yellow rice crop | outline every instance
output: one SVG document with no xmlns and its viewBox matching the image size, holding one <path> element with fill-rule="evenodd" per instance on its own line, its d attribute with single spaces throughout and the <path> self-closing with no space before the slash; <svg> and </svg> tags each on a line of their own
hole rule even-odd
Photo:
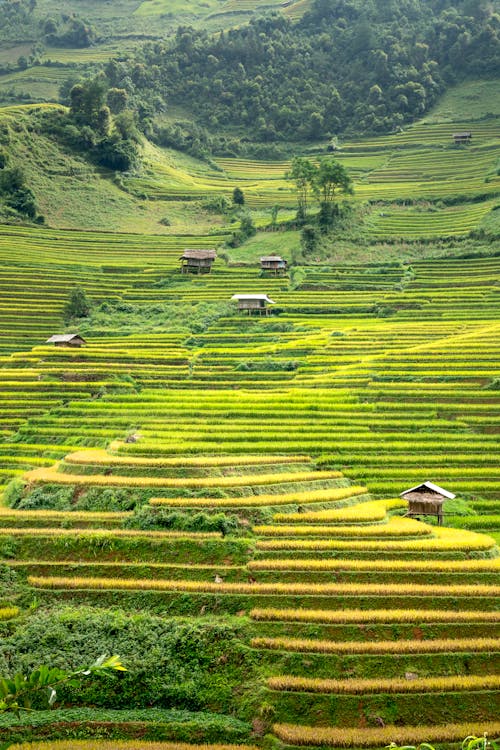
<svg viewBox="0 0 500 750">
<path fill-rule="evenodd" d="M 500 595 L 500 585 L 433 585 L 406 583 L 400 584 L 356 583 L 256 583 L 224 582 L 181 580 L 149 579 L 57 577 L 41 577 L 31 576 L 28 581 L 33 585 L 46 588 L 88 588 L 111 589 L 132 589 L 166 591 L 182 591 L 252 595 L 316 595 L 320 596 L 339 595 L 424 596 L 492 596 Z"/>
<path fill-rule="evenodd" d="M 359 623 L 410 622 L 414 623 L 431 622 L 472 622 L 495 621 L 500 622 L 500 612 L 480 610 L 462 610 L 455 612 L 451 610 L 392 609 L 368 610 L 351 609 L 335 610 L 289 609 L 266 608 L 255 608 L 249 614 L 254 620 L 269 621 L 314 622 L 323 623 Z"/>
<path fill-rule="evenodd" d="M 302 524 L 307 523 L 350 522 L 376 521 L 383 520 L 386 516 L 386 511 L 395 508 L 405 507 L 407 503 L 400 499 L 393 499 L 391 500 L 377 500 L 337 509 L 329 509 L 315 512 L 287 514 L 283 513 L 278 513 L 273 516 L 273 521 L 277 522 L 294 523 Z"/>
<path fill-rule="evenodd" d="M 0 509 L 0 524 L 3 518 L 34 519 L 50 519 L 63 521 L 65 520 L 76 521 L 123 520 L 131 516 L 133 512 L 95 511 L 68 511 L 46 510 L 16 510 L 4 507 Z"/>
<path fill-rule="evenodd" d="M 86 465 L 94 464 L 99 465 L 116 465 L 158 467 L 209 467 L 255 465 L 290 463 L 304 463 L 310 461 L 310 456 L 290 455 L 243 455 L 219 456 L 151 457 L 141 457 L 122 455 L 113 455 L 102 449 L 90 449 L 75 452 L 67 455 L 64 460 L 68 463 Z"/>
<path fill-rule="evenodd" d="M 447 676 L 419 677 L 411 679 L 401 678 L 376 678 L 364 679 L 360 678 L 344 679 L 325 679 L 286 675 L 268 678 L 267 684 L 270 689 L 280 691 L 309 692 L 347 694 L 388 693 L 400 693 L 447 692 L 481 690 L 494 690 L 500 687 L 500 675 L 483 674 L 485 675 L 455 675 Z"/>
<path fill-rule="evenodd" d="M 57 466 L 47 468 L 40 468 L 26 473 L 25 477 L 27 481 L 35 483 L 51 483 L 84 486 L 128 486 L 151 487 L 199 488 L 208 487 L 230 487 L 273 484 L 288 482 L 298 482 L 333 479 L 343 477 L 342 473 L 337 471 L 308 471 L 284 473 L 255 474 L 238 476 L 173 478 L 128 476 L 96 474 L 86 475 L 66 474 L 57 472 Z"/>
<path fill-rule="evenodd" d="M 217 532 L 193 532 L 169 530 L 161 531 L 122 529 L 101 530 L 97 529 L 63 528 L 29 528 L 0 528 L 0 535 L 17 536 L 65 536 L 69 537 L 74 536 L 100 537 L 113 538 L 117 537 L 124 538 L 136 537 L 149 538 L 172 538 L 177 539 L 181 538 L 196 539 L 221 538 L 221 534 Z"/>
<path fill-rule="evenodd" d="M 287 744 L 294 745 L 322 745 L 338 747 L 382 747 L 394 742 L 398 745 L 412 744 L 417 745 L 422 742 L 442 742 L 456 740 L 461 740 L 472 733 L 481 734 L 487 731 L 488 737 L 495 738 L 500 732 L 500 721 L 494 722 L 482 722 L 476 725 L 470 723 L 452 724 L 441 724 L 429 726 L 391 726 L 368 728 L 334 727 L 326 727 L 280 724 L 273 724 L 273 732 L 281 740 Z"/>
<path fill-rule="evenodd" d="M 253 528 L 254 533 L 258 535 L 281 536 L 291 537 L 298 536 L 318 536 L 335 537 L 339 536 L 368 537 L 426 536 L 432 533 L 433 527 L 412 519 L 395 517 L 385 524 L 360 526 L 354 525 L 335 526 L 331 525 L 260 525 Z"/>
<path fill-rule="evenodd" d="M 454 572 L 458 573 L 469 572 L 492 572 L 500 570 L 500 557 L 488 559 L 456 560 L 383 560 L 331 559 L 270 559 L 252 560 L 248 562 L 247 567 L 253 570 L 328 571 L 397 571 L 420 572 Z"/>
<path fill-rule="evenodd" d="M 0 610 L 0 620 L 8 620 L 18 616 L 19 612 L 20 611 L 18 607 L 2 607 Z"/>
<path fill-rule="evenodd" d="M 370 551 L 379 550 L 383 551 L 406 550 L 412 551 L 439 550 L 443 551 L 448 550 L 488 549 L 495 546 L 495 540 L 487 535 L 458 529 L 448 529 L 441 527 L 433 527 L 433 537 L 429 538 L 409 540 L 369 540 L 351 541 L 324 539 L 313 540 L 289 539 L 263 540 L 257 542 L 257 548 L 261 550 L 284 550 L 289 549 L 322 550 L 345 549 Z"/>
<path fill-rule="evenodd" d="M 209 744 L 198 745 L 179 742 L 154 742 L 142 740 L 75 740 L 47 740 L 16 744 L 10 745 L 10 750 L 243 750 L 241 745 L 217 744 Z M 244 750 L 259 750 L 254 746 L 244 745 Z"/>
<path fill-rule="evenodd" d="M 500 652 L 500 638 L 431 639 L 421 640 L 363 641 L 335 641 L 307 639 L 275 638 L 256 637 L 251 640 L 251 645 L 257 649 L 267 649 L 285 651 L 333 654 L 355 654 L 416 653 L 420 654 L 433 653 L 482 652 Z"/>
<path fill-rule="evenodd" d="M 332 502 L 367 493 L 367 488 L 362 486 L 352 486 L 346 487 L 296 492 L 276 495 L 272 494 L 253 495 L 249 496 L 234 498 L 153 498 L 149 501 L 151 505 L 173 507 L 250 507 L 273 506 L 292 504 L 304 504 L 322 502 Z"/>
</svg>

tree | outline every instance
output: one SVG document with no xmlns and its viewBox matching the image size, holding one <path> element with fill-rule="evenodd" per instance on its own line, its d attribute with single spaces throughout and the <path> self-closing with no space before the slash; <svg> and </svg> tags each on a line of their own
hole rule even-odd
<svg viewBox="0 0 500 750">
<path fill-rule="evenodd" d="M 312 225 L 307 224 L 302 228 L 301 235 L 301 243 L 302 249 L 305 255 L 310 254 L 315 251 L 319 240 L 318 231 L 316 227 Z"/>
<path fill-rule="evenodd" d="M 69 300 L 64 309 L 64 315 L 65 319 L 88 317 L 90 313 L 91 306 L 84 290 L 80 287 L 74 287 L 70 294 Z"/>
<path fill-rule="evenodd" d="M 234 204 L 236 205 L 243 206 L 245 202 L 244 194 L 240 187 L 235 187 L 233 191 L 232 198 Z"/>
<path fill-rule="evenodd" d="M 109 135 L 111 127 L 111 113 L 109 108 L 106 104 L 100 108 L 100 109 L 97 115 L 96 129 L 101 135 L 105 136 Z"/>
<path fill-rule="evenodd" d="M 105 104 L 106 85 L 104 81 L 101 77 L 97 77 L 84 82 L 76 84 L 70 91 L 70 113 L 73 119 L 79 124 L 95 127 L 98 120 L 99 111 Z"/>
<path fill-rule="evenodd" d="M 108 675 L 116 671 L 127 671 L 117 655 L 109 656 L 103 655 L 88 667 L 82 667 L 72 672 L 49 667 L 45 665 L 40 666 L 27 676 L 19 672 L 11 677 L 0 677 L 0 713 L 12 712 L 18 715 L 23 711 L 31 711 L 34 703 L 37 708 L 46 709 L 52 708 L 57 700 L 57 689 L 64 684 L 77 688 L 80 678 L 89 676 Z"/>
<path fill-rule="evenodd" d="M 119 88 L 113 87 L 108 90 L 107 95 L 107 103 L 110 109 L 113 114 L 117 114 L 121 112 L 126 108 L 128 100 L 128 92 L 123 88 Z"/>
<path fill-rule="evenodd" d="M 307 214 L 308 198 L 309 192 L 314 180 L 317 170 L 314 164 L 308 158 L 295 156 L 292 161 L 290 170 L 286 173 L 285 177 L 295 182 L 297 192 L 298 204 L 298 217 L 304 221 Z"/>
<path fill-rule="evenodd" d="M 35 218 L 37 213 L 37 209 L 35 197 L 33 193 L 26 183 L 26 178 L 22 169 L 17 166 L 12 168 L 3 168 L 0 172 L 0 195 L 8 206 L 31 219 Z"/>
<path fill-rule="evenodd" d="M 320 196 L 321 202 L 332 204 L 336 199 L 337 192 L 341 192 L 345 194 L 353 194 L 352 182 L 347 169 L 339 162 L 331 157 L 326 157 L 321 160 L 314 181 L 314 188 L 316 193 Z"/>
</svg>

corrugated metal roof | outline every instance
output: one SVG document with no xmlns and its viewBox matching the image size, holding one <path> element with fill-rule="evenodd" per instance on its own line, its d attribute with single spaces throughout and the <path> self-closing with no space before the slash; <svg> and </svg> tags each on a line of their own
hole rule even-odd
<svg viewBox="0 0 500 750">
<path fill-rule="evenodd" d="M 287 262 L 280 256 L 275 255 L 272 255 L 268 256 L 264 256 L 260 258 L 260 261 L 263 262 L 277 261 L 280 262 Z"/>
<path fill-rule="evenodd" d="M 457 496 L 452 493 L 429 481 L 423 483 L 402 492 L 399 496 L 403 497 L 407 494 L 412 492 L 421 490 L 425 488 L 428 489 L 449 499 L 453 499 Z"/>
<path fill-rule="evenodd" d="M 208 259 L 216 259 L 216 254 L 215 250 L 209 249 L 203 250 L 189 249 L 185 249 L 180 259 L 201 259 L 199 260 Z"/>
<path fill-rule="evenodd" d="M 54 335 L 49 338 L 45 343 L 61 343 L 68 342 L 76 338 L 78 338 L 85 341 L 81 335 L 77 334 L 61 334 L 59 335 Z"/>
<path fill-rule="evenodd" d="M 262 300 L 266 301 L 271 304 L 276 304 L 273 300 L 269 298 L 267 294 L 234 294 L 231 299 L 234 300 Z"/>
</svg>

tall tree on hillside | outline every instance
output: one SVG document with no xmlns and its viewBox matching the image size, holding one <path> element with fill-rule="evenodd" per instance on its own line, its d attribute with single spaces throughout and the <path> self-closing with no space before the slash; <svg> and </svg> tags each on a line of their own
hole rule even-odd
<svg viewBox="0 0 500 750">
<path fill-rule="evenodd" d="M 105 105 L 106 97 L 106 85 L 102 77 L 97 77 L 74 85 L 70 92 L 70 113 L 73 119 L 80 125 L 88 125 L 94 128 L 98 123 L 100 110 Z"/>
<path fill-rule="evenodd" d="M 326 157 L 321 160 L 314 180 L 314 187 L 315 191 L 320 197 L 321 202 L 329 203 L 333 203 L 336 199 L 338 192 L 349 194 L 353 193 L 352 181 L 346 168 L 338 161 L 331 157 Z"/>
<path fill-rule="evenodd" d="M 68 302 L 65 306 L 64 313 L 65 320 L 69 320 L 73 318 L 80 318 L 89 316 L 91 308 L 91 304 L 86 294 L 85 290 L 81 287 L 74 287 L 71 291 Z"/>
<path fill-rule="evenodd" d="M 316 175 L 317 169 L 313 163 L 308 158 L 296 156 L 292 160 L 290 170 L 285 174 L 286 179 L 292 180 L 295 184 L 297 192 L 298 204 L 297 218 L 303 222 L 307 216 L 308 197 Z"/>
<path fill-rule="evenodd" d="M 352 194 L 353 190 L 352 181 L 346 168 L 342 164 L 332 157 L 326 157 L 321 160 L 314 178 L 313 186 L 314 190 L 320 201 L 320 210 L 318 218 L 318 222 L 323 231 L 327 231 L 332 225 L 341 212 L 337 204 L 337 197 L 339 193 L 346 194 Z"/>
</svg>

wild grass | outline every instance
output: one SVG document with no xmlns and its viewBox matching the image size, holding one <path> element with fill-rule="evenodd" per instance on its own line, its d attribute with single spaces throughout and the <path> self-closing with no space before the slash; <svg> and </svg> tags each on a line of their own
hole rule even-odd
<svg viewBox="0 0 500 750">
<path fill-rule="evenodd" d="M 345 609 L 341 610 L 278 609 L 272 608 L 255 608 L 249 613 L 253 620 L 262 621 L 302 622 L 319 623 L 385 623 L 398 622 L 402 623 L 447 622 L 481 622 L 486 621 L 500 622 L 500 612 L 477 610 L 460 610 L 455 612 L 451 610 L 392 609 L 370 610 Z"/>
<path fill-rule="evenodd" d="M 385 519 L 387 511 L 392 509 L 406 507 L 407 503 L 399 498 L 389 500 L 382 500 L 367 502 L 344 508 L 323 510 L 323 511 L 296 513 L 278 513 L 273 516 L 273 521 L 277 523 L 281 522 L 302 524 L 311 523 L 329 523 L 381 521 Z"/>
<path fill-rule="evenodd" d="M 311 540 L 293 539 L 259 540 L 256 545 L 259 550 L 316 550 L 321 551 L 341 549 L 349 550 L 378 551 L 421 551 L 432 550 L 436 551 L 457 550 L 468 551 L 489 549 L 495 546 L 495 541 L 491 536 L 463 530 L 447 529 L 443 527 L 434 527 L 432 538 L 411 539 L 400 540 L 396 539 L 352 541 L 324 539 Z"/>
<path fill-rule="evenodd" d="M 199 507 L 255 507 L 331 502 L 339 501 L 367 493 L 365 486 L 350 486 L 338 488 L 293 492 L 281 494 L 267 494 L 225 498 L 150 498 L 149 504 L 155 506 L 178 507 L 194 508 Z"/>
<path fill-rule="evenodd" d="M 12 619 L 16 617 L 20 614 L 20 609 L 17 607 L 0 607 L 0 621 Z"/>
<path fill-rule="evenodd" d="M 267 684 L 270 689 L 280 691 L 308 692 L 363 695 L 369 693 L 403 693 L 448 692 L 486 690 L 494 690 L 500 687 L 500 675 L 460 675 L 411 678 L 387 678 L 365 679 L 355 678 L 339 680 L 335 679 L 308 678 L 288 675 L 268 678 Z"/>
<path fill-rule="evenodd" d="M 498 652 L 500 648 L 500 638 L 474 638 L 407 640 L 377 641 L 333 641 L 314 639 L 273 638 L 256 637 L 251 640 L 251 645 L 257 649 L 266 649 L 290 652 L 337 654 L 412 654 L 475 652 Z"/>
<path fill-rule="evenodd" d="M 198 532 L 167 530 L 163 531 L 149 530 L 119 529 L 106 529 L 106 530 L 82 528 L 40 528 L 36 527 L 0 528 L 0 536 L 52 537 L 88 537 L 105 539 L 124 538 L 151 538 L 160 539 L 164 538 L 181 539 L 208 539 L 221 538 L 221 534 L 217 532 Z"/>
<path fill-rule="evenodd" d="M 445 573 L 454 572 L 489 572 L 500 571 L 500 557 L 485 559 L 458 560 L 418 559 L 409 561 L 397 559 L 393 560 L 323 559 L 261 559 L 248 561 L 248 567 L 253 570 L 330 571 L 390 571 L 441 572 Z"/>
<path fill-rule="evenodd" d="M 490 738 L 497 737 L 500 732 L 500 721 L 482 723 L 477 727 L 469 722 L 460 724 L 446 723 L 428 726 L 423 725 L 413 726 L 396 726 L 390 725 L 383 727 L 363 728 L 351 727 L 326 727 L 283 724 L 273 724 L 273 733 L 283 742 L 289 745 L 304 745 L 338 747 L 378 747 L 387 746 L 394 742 L 399 746 L 408 744 L 417 745 L 423 742 L 447 742 L 460 740 L 474 732 L 481 733 L 486 732 Z"/>
<path fill-rule="evenodd" d="M 103 739 L 83 740 L 72 739 L 68 740 L 49 740 L 45 740 L 10 745 L 11 750 L 241 750 L 242 745 L 222 744 L 190 744 L 182 742 L 164 742 L 141 740 L 107 740 Z M 259 750 L 256 746 L 245 746 L 245 750 Z"/>
<path fill-rule="evenodd" d="M 48 469 L 44 468 L 34 470 L 26 474 L 26 479 L 33 483 L 45 483 L 68 484 L 80 486 L 114 486 L 196 488 L 232 487 L 273 484 L 277 483 L 290 482 L 318 481 L 343 477 L 342 473 L 338 471 L 294 472 L 287 473 L 263 474 L 198 478 L 189 477 L 180 478 L 143 477 L 94 474 L 90 475 L 80 475 L 59 473 L 56 466 Z"/>
<path fill-rule="evenodd" d="M 316 584 L 270 583 L 230 583 L 207 581 L 193 581 L 150 579 L 55 577 L 43 577 L 31 576 L 28 581 L 34 586 L 46 588 L 67 588 L 132 589 L 166 591 L 181 591 L 235 594 L 266 595 L 307 595 L 332 596 L 341 594 L 355 596 L 371 595 L 388 596 L 488 596 L 492 597 L 500 594 L 500 586 L 474 585 L 377 584 L 339 583 Z"/>
<path fill-rule="evenodd" d="M 130 517 L 133 514 L 129 512 L 105 511 L 69 511 L 47 510 L 14 510 L 10 508 L 0 507 L 0 524 L 7 519 L 12 520 L 28 521 L 31 520 L 35 521 L 40 520 L 47 521 L 51 520 L 56 521 L 80 522 L 93 521 L 122 521 Z"/>
<path fill-rule="evenodd" d="M 67 454 L 64 459 L 66 463 L 89 465 L 118 465 L 156 467 L 214 467 L 296 463 L 303 463 L 310 460 L 309 456 L 273 455 L 243 455 L 221 456 L 184 456 L 153 458 L 113 454 L 101 449 L 90 449 Z M 112 448 L 119 450 L 121 445 L 116 442 Z"/>
<path fill-rule="evenodd" d="M 306 525 L 300 524 L 289 525 L 285 524 L 279 525 L 262 525 L 253 527 L 254 534 L 265 536 L 275 536 L 298 537 L 304 536 L 343 537 L 386 537 L 427 536 L 433 532 L 431 527 L 413 519 L 394 517 L 385 524 L 379 524 L 362 526 L 350 525 Z"/>
</svg>

